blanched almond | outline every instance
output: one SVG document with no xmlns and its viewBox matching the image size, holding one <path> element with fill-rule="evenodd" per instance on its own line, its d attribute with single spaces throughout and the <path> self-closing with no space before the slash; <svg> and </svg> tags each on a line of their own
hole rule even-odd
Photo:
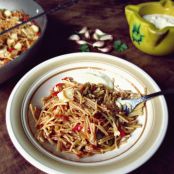
<svg viewBox="0 0 174 174">
<path fill-rule="evenodd" d="M 88 43 L 87 42 L 83 40 L 79 40 L 75 42 L 78 44 L 81 45 Z"/>
<path fill-rule="evenodd" d="M 65 89 L 64 88 L 64 93 L 65 97 L 71 100 L 72 98 L 73 100 L 74 94 L 74 89 L 70 87 Z"/>
<path fill-rule="evenodd" d="M 83 34 L 88 30 L 86 26 L 84 27 L 77 33 L 82 34 Z"/>
<path fill-rule="evenodd" d="M 107 34 L 105 33 L 99 29 L 96 29 L 95 32 L 98 36 L 101 36 Z"/>
<path fill-rule="evenodd" d="M 22 45 L 19 41 L 14 47 L 16 50 L 20 51 L 22 47 Z"/>
<path fill-rule="evenodd" d="M 93 39 L 95 40 L 99 40 L 99 36 L 95 33 L 93 35 Z"/>
<path fill-rule="evenodd" d="M 4 57 L 4 56 L 7 51 L 7 49 L 5 48 L 1 49 L 0 50 L 0 57 Z"/>
<path fill-rule="evenodd" d="M 102 48 L 98 48 L 98 50 L 104 53 L 110 52 L 111 50 L 111 48 L 109 47 L 106 47 Z"/>
<path fill-rule="evenodd" d="M 54 92 L 58 92 L 59 90 L 60 89 L 56 86 L 53 88 Z"/>
<path fill-rule="evenodd" d="M 99 40 L 104 41 L 109 40 L 113 40 L 113 36 L 111 35 L 105 34 L 107 35 L 101 36 Z"/>
<path fill-rule="evenodd" d="M 80 37 L 76 34 L 74 34 L 70 36 L 69 39 L 69 40 L 76 41 L 80 40 Z"/>
<path fill-rule="evenodd" d="M 84 34 L 84 35 L 86 39 L 90 39 L 90 36 L 89 31 L 86 31 Z"/>
<path fill-rule="evenodd" d="M 114 136 L 116 137 L 120 135 L 120 131 L 119 133 L 118 129 L 114 129 Z"/>
<path fill-rule="evenodd" d="M 17 33 L 12 33 L 10 36 L 11 39 L 16 40 L 18 39 Z"/>
<path fill-rule="evenodd" d="M 103 42 L 105 41 L 96 41 L 98 42 L 94 42 L 92 46 L 95 47 L 99 47 L 97 48 L 103 47 L 105 43 Z"/>
<path fill-rule="evenodd" d="M 36 25 L 32 25 L 31 27 L 34 32 L 37 33 L 39 32 L 39 27 Z"/>
<path fill-rule="evenodd" d="M 68 88 L 66 88 L 62 90 L 62 91 L 57 94 L 58 98 L 59 98 L 60 102 L 67 102 L 73 99 L 74 95 L 74 89 L 70 87 Z"/>
<path fill-rule="evenodd" d="M 17 24 L 21 24 L 23 22 L 19 21 L 18 20 Z"/>
<path fill-rule="evenodd" d="M 7 45 L 10 46 L 15 42 L 14 39 L 12 39 L 8 38 L 7 41 Z"/>
<path fill-rule="evenodd" d="M 6 11 L 5 9 L 4 14 L 6 17 L 10 17 L 12 15 L 11 11 L 7 10 Z"/>
</svg>

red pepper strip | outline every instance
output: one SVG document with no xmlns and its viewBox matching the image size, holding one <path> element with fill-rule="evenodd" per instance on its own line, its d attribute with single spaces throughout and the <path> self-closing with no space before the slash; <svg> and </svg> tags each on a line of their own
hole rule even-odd
<svg viewBox="0 0 174 174">
<path fill-rule="evenodd" d="M 60 80 L 69 80 L 71 78 L 69 77 L 65 77 Z"/>
<path fill-rule="evenodd" d="M 84 153 L 82 152 L 78 152 L 77 156 L 80 158 L 82 158 L 84 155 Z"/>
<path fill-rule="evenodd" d="M 87 130 L 89 134 L 90 133 L 91 133 L 89 126 Z"/>
<path fill-rule="evenodd" d="M 93 149 L 98 150 L 99 150 L 99 147 L 96 145 L 92 145 Z"/>
<path fill-rule="evenodd" d="M 123 129 L 122 130 L 120 126 L 118 129 L 120 133 L 121 138 L 122 137 L 126 136 L 126 134 L 124 130 Z"/>
<path fill-rule="evenodd" d="M 23 46 L 22 49 L 23 52 L 27 50 L 27 47 Z"/>
<path fill-rule="evenodd" d="M 60 92 L 54 92 L 53 91 L 52 96 L 58 96 L 56 95 Z"/>
<path fill-rule="evenodd" d="M 65 115 L 56 115 L 56 117 L 60 118 L 64 121 L 69 121 L 69 117 Z"/>
<path fill-rule="evenodd" d="M 55 85 L 57 87 L 61 87 L 65 84 L 63 83 L 59 83 Z"/>
<path fill-rule="evenodd" d="M 24 16 L 22 19 L 22 21 L 26 21 L 30 18 L 28 16 Z"/>
<path fill-rule="evenodd" d="M 68 105 L 62 105 L 63 110 L 67 111 L 69 107 Z"/>
<path fill-rule="evenodd" d="M 7 50 L 11 53 L 11 52 L 16 49 L 12 48 L 8 48 Z"/>
<path fill-rule="evenodd" d="M 52 95 L 55 96 L 63 89 L 61 89 L 64 84 L 65 83 L 58 83 L 58 85 L 57 83 L 53 89 L 54 93 L 53 91 Z M 56 89 L 56 91 L 55 91 L 55 87 L 59 89 Z"/>
<path fill-rule="evenodd" d="M 75 133 L 76 131 L 79 132 L 83 129 L 81 128 L 83 128 L 80 124 L 79 122 L 77 125 L 76 123 L 76 126 L 72 129 Z"/>
</svg>

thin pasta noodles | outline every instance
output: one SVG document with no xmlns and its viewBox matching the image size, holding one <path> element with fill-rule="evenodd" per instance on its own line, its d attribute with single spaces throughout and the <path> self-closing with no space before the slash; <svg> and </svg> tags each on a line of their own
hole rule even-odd
<svg viewBox="0 0 174 174">
<path fill-rule="evenodd" d="M 30 106 L 31 112 L 35 120 L 36 134 L 37 139 L 41 142 L 47 142 L 55 145 L 57 151 L 75 154 L 80 158 L 100 153 L 104 153 L 119 147 L 121 144 L 125 143 L 134 131 L 136 129 L 141 126 L 137 119 L 139 115 L 138 110 L 142 112 L 143 105 L 137 110 L 135 114 L 131 113 L 131 118 L 114 103 L 119 97 L 126 98 L 131 98 L 131 96 L 138 96 L 139 94 L 132 95 L 131 91 L 111 89 L 102 84 L 95 84 L 89 83 L 81 84 L 75 81 L 71 78 L 64 78 L 62 83 L 58 83 L 50 92 L 49 96 L 42 98 L 42 108 L 33 109 L 34 107 Z M 36 110 L 40 110 L 40 112 L 36 112 Z"/>
</svg>

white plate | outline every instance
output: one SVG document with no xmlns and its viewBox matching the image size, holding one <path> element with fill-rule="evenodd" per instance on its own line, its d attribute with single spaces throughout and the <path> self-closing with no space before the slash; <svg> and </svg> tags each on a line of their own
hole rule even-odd
<svg viewBox="0 0 174 174">
<path fill-rule="evenodd" d="M 144 88 L 147 88 L 148 93 L 154 92 L 160 90 L 156 83 L 146 73 L 136 66 L 124 60 L 112 56 L 95 53 L 75 53 L 57 57 L 44 62 L 31 70 L 20 80 L 14 89 L 10 97 L 7 105 L 6 120 L 7 128 L 12 141 L 15 146 L 22 156 L 28 160 L 32 164 L 38 168 L 48 173 L 90 173 L 88 172 L 97 173 L 126 173 L 131 171 L 139 166 L 149 159 L 157 150 L 163 139 L 166 131 L 168 120 L 168 113 L 166 103 L 164 97 L 158 97 L 147 102 L 146 108 L 143 117 L 142 115 L 139 121 L 143 123 L 143 127 L 136 130 L 132 137 L 128 142 L 119 149 L 107 153 L 102 155 L 97 155 L 79 160 L 66 155 L 59 158 L 43 149 L 32 136 L 31 132 L 27 129 L 28 125 L 26 118 L 27 107 L 32 95 L 32 103 L 40 105 L 40 98 L 48 94 L 49 93 L 49 89 L 63 77 L 68 76 L 72 76 L 76 81 L 85 82 L 83 74 L 87 71 L 90 71 L 89 68 L 101 71 L 117 81 L 121 88 L 128 89 L 144 93 Z M 25 129 L 21 126 L 23 122 Z M 100 164 L 100 168 L 96 166 Z M 92 166 L 89 168 L 85 167 L 87 166 Z M 73 166 L 78 164 L 78 167 Z M 64 159 L 67 158 L 72 160 Z"/>
<path fill-rule="evenodd" d="M 85 166 L 90 165 L 94 166 L 103 164 L 108 163 L 119 160 L 124 156 L 128 156 L 132 149 L 138 147 L 138 143 L 139 145 L 143 139 L 146 139 L 145 135 L 147 136 L 153 121 L 153 117 L 148 117 L 148 125 L 146 126 L 147 119 L 147 115 L 153 115 L 152 113 L 153 111 L 151 101 L 147 103 L 147 107 L 145 108 L 142 116 L 139 116 L 139 123 L 143 125 L 141 128 L 137 128 L 132 135 L 128 140 L 128 142 L 123 145 L 118 149 L 102 154 L 95 155 L 90 157 L 80 159 L 76 156 L 68 153 L 58 153 L 55 148 L 52 148 L 49 143 L 44 145 L 48 150 L 46 151 L 36 140 L 33 135 L 35 134 L 34 121 L 30 111 L 29 113 L 29 104 L 31 103 L 35 106 L 42 107 L 41 100 L 44 96 L 48 96 L 50 91 L 55 85 L 55 84 L 60 83 L 63 77 L 74 77 L 72 78 L 80 83 L 93 82 L 97 77 L 92 75 L 92 73 L 102 75 L 109 78 L 115 81 L 115 86 L 119 86 L 121 89 L 130 90 L 137 93 L 145 93 L 145 86 L 139 81 L 135 77 L 131 76 L 128 72 L 123 69 L 121 69 L 112 65 L 107 65 L 100 62 L 93 62 L 92 67 L 90 62 L 85 62 L 77 63 L 73 63 L 59 67 L 54 69 L 48 73 L 43 75 L 42 78 L 35 82 L 25 95 L 23 103 L 22 112 L 22 121 L 24 129 L 29 138 L 34 145 L 40 150 L 44 153 L 53 158 L 64 163 Z M 62 160 L 66 158 L 68 160 Z M 54 153 L 49 153 L 51 151 Z"/>
</svg>

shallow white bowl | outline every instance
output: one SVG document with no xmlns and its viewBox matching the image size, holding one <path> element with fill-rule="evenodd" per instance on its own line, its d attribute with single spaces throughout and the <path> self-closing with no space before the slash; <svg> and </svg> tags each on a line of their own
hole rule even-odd
<svg viewBox="0 0 174 174">
<path fill-rule="evenodd" d="M 64 156 L 58 157 L 47 151 L 39 145 L 28 128 L 28 123 L 26 117 L 28 106 L 30 100 L 35 104 L 40 105 L 40 98 L 48 94 L 51 87 L 59 81 L 63 76 L 72 76 L 76 81 L 85 82 L 82 74 L 86 71 L 91 71 L 88 69 L 96 69 L 116 79 L 121 88 L 129 89 L 143 93 L 146 87 L 149 93 L 161 90 L 149 75 L 148 75 L 142 70 L 136 66 L 126 61 L 116 57 L 103 54 L 93 53 L 75 53 L 57 57 L 44 62 L 31 70 L 20 80 L 14 89 L 10 97 L 7 105 L 6 120 L 7 128 L 11 139 L 16 148 L 25 159 L 41 170 L 48 173 L 76 173 L 85 174 L 90 172 L 95 173 L 126 173 L 131 171 L 143 164 L 146 161 L 154 154 L 160 145 L 165 135 L 168 121 L 168 113 L 166 103 L 164 97 L 160 96 L 147 102 L 144 114 L 142 115 L 140 121 L 144 124 L 142 128 L 136 130 L 132 137 L 128 142 L 119 149 L 104 154 L 78 160 L 71 156 Z"/>
</svg>

